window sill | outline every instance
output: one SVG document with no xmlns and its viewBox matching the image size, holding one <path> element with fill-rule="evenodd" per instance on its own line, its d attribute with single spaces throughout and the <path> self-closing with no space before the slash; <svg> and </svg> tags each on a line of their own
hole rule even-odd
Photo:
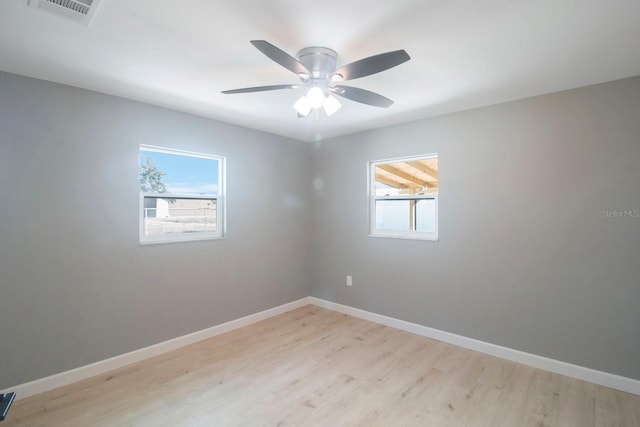
<svg viewBox="0 0 640 427">
<path fill-rule="evenodd" d="M 139 243 L 142 246 L 161 244 L 181 243 L 194 242 L 209 241 L 226 240 L 226 236 L 201 236 L 199 237 L 195 237 L 175 239 L 164 239 L 140 240 Z"/>
<path fill-rule="evenodd" d="M 408 240 L 431 241 L 435 242 L 439 241 L 438 235 L 429 234 L 431 235 L 424 235 L 417 233 L 374 233 L 376 234 L 370 233 L 367 237 L 380 238 L 386 238 Z"/>
</svg>

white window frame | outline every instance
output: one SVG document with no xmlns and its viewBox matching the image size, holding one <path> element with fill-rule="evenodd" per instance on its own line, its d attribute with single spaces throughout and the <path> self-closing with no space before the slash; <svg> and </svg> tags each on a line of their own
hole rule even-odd
<svg viewBox="0 0 640 427">
<path fill-rule="evenodd" d="M 139 192 L 139 240 L 141 245 L 164 243 L 209 240 L 224 239 L 226 230 L 226 171 L 226 158 L 222 156 L 147 145 L 140 145 L 138 151 L 139 155 L 142 151 L 149 151 L 175 155 L 200 158 L 218 161 L 218 194 L 196 194 L 144 192 Z M 216 232 L 202 232 L 178 234 L 159 235 L 151 236 L 145 234 L 144 213 L 144 201 L 145 197 L 154 197 L 166 199 L 203 199 L 207 200 L 216 199 Z"/>
<path fill-rule="evenodd" d="M 377 196 L 375 189 L 375 167 L 378 165 L 432 158 L 439 158 L 437 153 L 403 157 L 379 160 L 368 162 L 368 188 L 369 210 L 369 237 L 378 237 L 419 240 L 434 241 L 438 241 L 438 231 L 439 227 L 438 222 L 438 193 L 426 194 L 404 195 L 393 195 Z M 435 204 L 435 232 L 388 230 L 380 230 L 376 229 L 376 202 L 387 200 L 424 200 L 422 199 L 434 200 Z"/>
</svg>

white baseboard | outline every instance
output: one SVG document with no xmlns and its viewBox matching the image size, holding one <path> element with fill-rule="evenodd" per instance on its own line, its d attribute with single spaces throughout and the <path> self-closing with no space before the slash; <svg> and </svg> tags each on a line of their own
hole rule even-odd
<svg viewBox="0 0 640 427">
<path fill-rule="evenodd" d="M 600 385 L 634 394 L 640 395 L 640 380 L 633 379 L 580 366 L 489 343 L 409 322 L 324 300 L 310 296 L 310 303 L 318 306 L 366 320 L 416 334 L 511 361 Z"/>
<path fill-rule="evenodd" d="M 60 387 L 101 374 L 137 362 L 213 337 L 269 318 L 312 303 L 310 297 L 306 297 L 299 300 L 253 314 L 199 331 L 114 357 L 19 385 L 7 389 L 1 392 L 15 391 L 17 400 Z"/>
<path fill-rule="evenodd" d="M 73 383 L 198 342 L 272 317 L 298 308 L 310 304 L 402 330 L 515 362 L 630 393 L 640 395 L 640 381 L 516 350 L 458 335 L 421 325 L 347 306 L 313 297 L 306 297 L 299 300 L 253 314 L 180 337 L 166 341 L 125 354 L 16 386 L 0 392 L 16 391 L 16 399 L 21 399 Z"/>
</svg>

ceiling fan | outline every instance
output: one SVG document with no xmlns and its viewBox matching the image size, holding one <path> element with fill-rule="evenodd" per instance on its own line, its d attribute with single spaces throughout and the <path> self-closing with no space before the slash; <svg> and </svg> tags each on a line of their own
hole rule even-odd
<svg viewBox="0 0 640 427">
<path fill-rule="evenodd" d="M 299 99 L 294 105 L 299 117 L 307 117 L 312 110 L 318 111 L 322 107 L 327 115 L 332 115 L 342 106 L 332 94 L 357 102 L 378 107 L 386 108 L 393 104 L 393 101 L 377 93 L 363 89 L 339 84 L 344 81 L 352 80 L 374 74 L 392 68 L 409 60 L 410 56 L 403 50 L 392 51 L 368 57 L 340 67 L 336 69 L 338 55 L 334 50 L 324 47 L 308 47 L 299 51 L 295 58 L 265 40 L 254 40 L 250 43 L 272 60 L 299 76 L 301 83 L 252 87 L 222 91 L 223 94 L 232 94 L 289 89 L 307 88 L 307 93 Z"/>
</svg>

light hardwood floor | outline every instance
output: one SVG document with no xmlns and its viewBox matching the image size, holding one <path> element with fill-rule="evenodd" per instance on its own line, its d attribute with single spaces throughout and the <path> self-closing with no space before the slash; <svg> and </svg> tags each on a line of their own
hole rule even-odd
<svg viewBox="0 0 640 427">
<path fill-rule="evenodd" d="M 640 427 L 640 397 L 528 367 L 313 306 L 301 308 L 235 331 L 102 375 L 33 397 L 17 401 L 0 427 L 19 426 L 396 426 L 502 426 L 508 427 L 593 426 Z"/>
</svg>

